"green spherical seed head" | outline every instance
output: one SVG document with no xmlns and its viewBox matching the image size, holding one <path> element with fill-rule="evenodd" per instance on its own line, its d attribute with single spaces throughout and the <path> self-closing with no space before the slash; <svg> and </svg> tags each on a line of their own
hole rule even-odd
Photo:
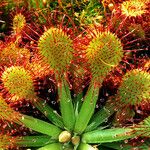
<svg viewBox="0 0 150 150">
<path fill-rule="evenodd" d="M 145 12 L 146 14 L 146 0 L 145 2 L 141 0 L 127 0 L 129 1 L 124 1 L 121 5 L 121 10 L 122 14 L 128 17 L 137 17 L 143 15 Z"/>
<path fill-rule="evenodd" d="M 122 103 L 132 105 L 138 105 L 142 103 L 142 101 L 149 101 L 150 99 L 150 74 L 147 72 L 141 70 L 136 69 L 129 71 L 123 78 L 123 79 L 122 83 L 118 90 L 118 95 Z"/>
<path fill-rule="evenodd" d="M 87 58 L 89 63 L 91 67 L 92 75 L 93 73 L 93 78 L 103 78 L 107 75 L 109 71 L 111 71 L 114 66 L 118 65 L 121 60 L 123 56 L 123 48 L 121 44 L 121 42 L 113 33 L 107 32 L 100 32 L 102 33 L 98 33 L 95 38 L 91 41 L 86 51 L 86 58 Z"/>
<path fill-rule="evenodd" d="M 15 16 L 13 20 L 13 29 L 14 33 L 20 33 L 22 31 L 26 24 L 26 21 L 25 16 L 20 13 L 16 15 Z"/>
<path fill-rule="evenodd" d="M 4 49 L 3 48 L 0 52 L 0 62 L 3 66 L 4 65 L 8 66 L 10 63 L 10 59 L 12 64 L 17 64 L 15 63 L 19 62 L 19 64 L 24 64 L 25 62 L 29 62 L 30 58 L 30 52 L 29 50 L 25 48 L 21 48 L 15 45 L 17 44 L 12 42 L 8 44 L 7 45 Z"/>
<path fill-rule="evenodd" d="M 43 35 L 40 38 L 38 42 L 39 52 L 43 57 L 43 58 L 46 62 L 50 64 L 51 68 L 55 71 L 57 71 L 60 73 L 64 71 L 66 71 L 67 68 L 66 68 L 70 63 L 71 59 L 72 61 L 73 53 L 73 43 L 72 41 L 66 33 L 60 29 L 54 28 L 50 28 L 49 30 L 45 31 Z"/>
<path fill-rule="evenodd" d="M 4 98 L 3 100 L 3 98 L 0 94 L 0 119 L 3 119 L 1 120 L 5 119 L 11 121 L 17 121 L 19 119 L 20 115 L 19 113 L 15 111 L 10 107 L 9 106 L 6 102 Z M 0 145 L 1 147 L 1 142 Z"/>
<path fill-rule="evenodd" d="M 2 79 L 4 86 L 4 88 L 6 88 L 10 94 L 17 96 L 19 98 L 32 98 L 36 95 L 34 95 L 34 90 L 33 81 L 30 74 L 22 67 L 18 66 L 13 66 L 9 68 L 8 68 L 4 71 L 2 75 Z"/>
</svg>

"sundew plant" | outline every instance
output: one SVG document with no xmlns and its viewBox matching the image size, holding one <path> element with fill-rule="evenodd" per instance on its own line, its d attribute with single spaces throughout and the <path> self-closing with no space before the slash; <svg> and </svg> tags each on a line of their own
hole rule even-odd
<svg viewBox="0 0 150 150">
<path fill-rule="evenodd" d="M 81 1 L 73 0 L 16 0 L 1 0 L 0 3 L 0 150 L 106 150 L 149 150 L 150 146 L 150 57 L 149 53 L 150 37 L 150 19 L 149 15 L 150 11 L 150 2 L 147 0 L 88 0 Z"/>
</svg>

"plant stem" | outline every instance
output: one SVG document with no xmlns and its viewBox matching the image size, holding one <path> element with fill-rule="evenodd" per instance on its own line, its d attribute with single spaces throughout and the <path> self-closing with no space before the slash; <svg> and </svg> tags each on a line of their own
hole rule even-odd
<svg viewBox="0 0 150 150">
<path fill-rule="evenodd" d="M 82 138 L 82 142 L 87 143 L 102 143 L 111 142 L 123 140 L 135 137 L 137 135 L 134 131 L 133 129 L 129 128 L 116 128 L 112 129 L 98 130 L 96 130 L 89 132 L 83 134 Z"/>
<path fill-rule="evenodd" d="M 59 134 L 62 132 L 59 128 L 54 125 L 51 124 L 41 120 L 35 118 L 30 116 L 24 115 L 23 114 L 21 119 L 20 120 L 21 124 L 22 123 L 27 127 L 33 130 L 44 134 L 47 135 L 51 136 L 53 139 L 58 139 Z"/>
<path fill-rule="evenodd" d="M 60 87 L 58 87 L 58 91 L 60 103 L 60 108 L 63 120 L 64 126 L 69 130 L 73 130 L 75 121 L 75 115 L 73 106 L 70 92 L 69 87 L 66 81 L 64 80 L 63 79 Z"/>
<path fill-rule="evenodd" d="M 50 144 L 40 148 L 37 150 L 62 150 L 63 148 L 62 144 L 58 143 L 52 143 L 54 144 Z"/>
<path fill-rule="evenodd" d="M 73 98 L 75 112 L 75 116 L 77 117 L 81 108 L 82 104 L 83 93 L 78 94 L 74 99 Z"/>
<path fill-rule="evenodd" d="M 15 138 L 15 143 L 17 146 L 26 147 L 39 147 L 44 146 L 48 144 L 56 142 L 56 141 L 52 139 L 48 136 L 22 136 L 24 137 Z"/>
<path fill-rule="evenodd" d="M 82 143 L 81 143 L 78 148 L 78 150 L 95 150 L 95 148 L 88 144 Z"/>
<path fill-rule="evenodd" d="M 75 125 L 74 131 L 79 134 L 81 134 L 85 129 L 86 128 L 89 121 L 94 112 L 96 103 L 98 98 L 99 91 L 99 87 L 96 87 L 95 84 L 91 84 L 87 93 L 84 99 L 84 101 L 82 105 L 81 109 L 78 116 L 77 115 L 77 119 Z"/>
<path fill-rule="evenodd" d="M 148 139 L 144 141 L 144 143 L 139 142 L 141 143 L 137 143 L 137 146 L 133 146 L 129 144 L 124 142 L 124 141 L 119 142 L 107 143 L 101 144 L 104 145 L 105 147 L 112 148 L 117 150 L 121 150 L 119 149 L 124 150 L 139 149 L 144 150 L 148 150 L 148 149 L 150 146 L 150 140 Z"/>
<path fill-rule="evenodd" d="M 64 127 L 62 119 L 60 115 L 55 111 L 46 103 L 45 102 L 43 99 L 37 98 L 35 102 L 35 100 L 33 100 L 33 103 L 35 106 L 36 107 L 49 119 L 52 123 L 61 128 L 63 128 Z"/>
<path fill-rule="evenodd" d="M 108 107 L 104 107 L 101 109 L 95 114 L 93 116 L 90 121 L 90 123 L 85 130 L 85 132 L 87 132 L 91 131 L 95 129 L 104 122 L 106 122 L 109 117 L 114 113 L 114 108 L 110 107 L 106 106 Z"/>
</svg>

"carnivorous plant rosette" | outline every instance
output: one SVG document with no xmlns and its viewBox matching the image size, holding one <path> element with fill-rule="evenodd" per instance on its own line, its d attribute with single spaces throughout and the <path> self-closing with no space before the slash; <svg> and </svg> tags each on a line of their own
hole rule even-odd
<svg viewBox="0 0 150 150">
<path fill-rule="evenodd" d="M 145 55 L 135 54 L 139 51 L 143 52 L 148 51 L 148 33 L 143 26 L 142 22 L 148 10 L 146 5 L 148 1 L 135 0 L 123 1 L 103 1 L 98 3 L 94 1 L 77 2 L 72 1 L 71 3 L 58 1 L 58 2 L 43 1 L 41 2 L 32 0 L 31 4 L 27 1 L 22 2 L 18 8 L 24 5 L 29 12 L 34 10 L 34 17 L 31 13 L 31 23 L 22 11 L 18 11 L 13 17 L 12 32 L 5 36 L 0 43 L 0 124 L 0 149 L 20 149 L 57 150 L 90 150 L 107 149 L 124 150 L 137 148 L 133 141 L 143 141 L 137 146 L 149 148 L 148 144 L 150 136 L 150 119 L 148 110 L 140 110 L 141 106 L 150 104 L 150 90 L 149 55 Z M 80 22 L 79 18 L 91 18 L 94 16 L 102 19 L 93 21 L 98 24 L 93 24 L 91 20 L 89 25 L 87 20 Z M 82 17 L 84 11 L 88 12 L 94 10 L 90 17 L 87 16 L 89 13 Z M 8 42 L 9 37 L 14 37 L 15 41 Z M 105 6 L 109 8 L 108 15 Z M 9 12 L 11 5 L 7 9 Z M 100 8 L 97 13 L 96 8 Z M 4 8 L 4 13 L 8 14 Z M 71 15 L 72 11 L 76 15 Z M 88 24 L 79 24 L 84 22 Z M 21 131 L 27 130 L 26 133 Z M 119 6 L 117 10 L 115 6 Z M 80 17 L 76 17 L 80 13 Z M 143 62 L 143 65 L 138 63 Z"/>
</svg>

